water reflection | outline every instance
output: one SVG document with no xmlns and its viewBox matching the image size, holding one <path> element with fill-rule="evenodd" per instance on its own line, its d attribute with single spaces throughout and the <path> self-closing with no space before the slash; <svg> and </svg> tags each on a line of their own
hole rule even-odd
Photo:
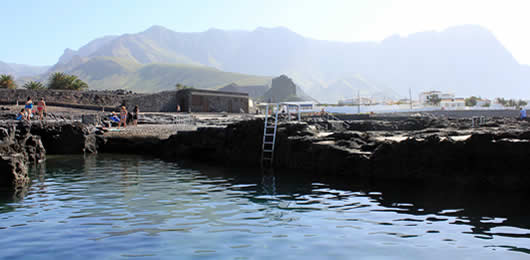
<svg viewBox="0 0 530 260">
<path fill-rule="evenodd" d="M 171 258 L 177 256 L 209 255 L 224 258 L 246 257 L 255 258 L 295 256 L 305 255 L 314 258 L 346 258 L 401 255 L 405 258 L 433 258 L 431 254 L 439 254 L 439 258 L 470 256 L 485 258 L 527 258 L 530 233 L 529 209 L 523 205 L 529 198 L 528 193 L 501 193 L 469 191 L 462 187 L 427 186 L 423 184 L 397 185 L 390 183 L 367 184 L 341 177 L 316 178 L 305 174 L 226 169 L 185 163 L 169 163 L 151 158 L 117 155 L 50 157 L 46 164 L 31 168 L 32 184 L 24 194 L 0 201 L 0 244 L 11 246 L 3 255 L 11 259 L 47 255 L 51 258 L 75 258 L 76 252 L 99 258 L 117 254 L 123 257 L 136 257 Z M 28 251 L 24 241 L 36 244 Z M 52 241 L 64 241 L 60 246 Z"/>
</svg>

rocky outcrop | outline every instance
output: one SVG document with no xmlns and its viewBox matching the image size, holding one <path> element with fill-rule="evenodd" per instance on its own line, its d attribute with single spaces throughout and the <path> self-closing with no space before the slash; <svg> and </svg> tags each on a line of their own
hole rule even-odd
<svg viewBox="0 0 530 260">
<path fill-rule="evenodd" d="M 29 178 L 27 174 L 27 163 L 38 163 L 45 159 L 45 150 L 39 136 L 32 135 L 30 132 L 30 125 L 26 123 L 21 123 L 17 124 L 5 124 L 0 127 L 0 189 L 16 189 L 21 188 L 29 183 Z"/>
<path fill-rule="evenodd" d="M 530 178 L 525 173 L 530 170 L 530 164 L 525 162 L 530 156 L 530 131 L 526 131 L 516 122 L 504 120 L 495 120 L 480 128 L 470 128 L 467 122 L 444 120 L 419 119 L 400 122 L 398 126 L 385 131 L 379 130 L 380 124 L 375 124 L 358 131 L 345 129 L 323 132 L 321 124 L 293 123 L 279 124 L 273 166 L 279 169 L 301 170 L 309 174 L 326 175 L 346 175 L 371 180 L 388 180 L 402 182 L 414 181 L 459 183 L 479 188 L 522 189 L 530 185 Z M 196 131 L 181 132 L 158 144 L 152 144 L 149 151 L 165 158 L 186 158 L 233 167 L 249 166 L 256 167 L 260 165 L 263 120 L 244 121 L 223 127 L 209 127 L 201 128 Z M 157 145 L 163 148 L 156 149 Z"/>
<path fill-rule="evenodd" d="M 273 167 L 325 176 L 338 176 L 345 175 L 371 181 L 417 182 L 460 183 L 470 187 L 477 187 L 524 190 L 530 183 L 528 158 L 530 158 L 530 122 L 507 119 L 490 119 L 479 128 L 472 128 L 468 120 L 443 118 L 419 117 L 400 120 L 360 120 L 348 122 L 337 120 L 314 120 L 308 123 L 283 122 L 278 125 Z M 231 167 L 260 167 L 264 124 L 263 119 L 252 119 L 231 123 L 217 121 L 192 131 L 180 131 L 173 135 L 163 137 L 156 135 L 135 136 L 124 133 L 96 136 L 90 126 L 79 123 L 55 122 L 9 125 L 0 128 L 0 144 L 1 168 L 10 173 L 2 176 L 2 183 L 8 186 L 21 185 L 28 180 L 23 161 L 41 161 L 44 157 L 44 148 L 51 154 L 69 154 L 91 152 L 144 154 L 172 160 L 189 159 Z"/>
<path fill-rule="evenodd" d="M 400 180 L 422 180 L 441 181 L 449 179 L 465 184 L 520 188 L 530 183 L 530 178 L 527 174 L 530 170 L 530 164 L 526 163 L 527 158 L 530 158 L 530 143 L 528 139 L 529 131 L 518 134 L 502 132 L 496 133 L 474 133 L 468 139 L 461 141 L 455 141 L 451 137 L 445 138 L 435 134 L 424 137 L 412 137 L 400 142 L 386 142 L 378 146 L 371 156 L 371 176 L 377 179 Z"/>
<path fill-rule="evenodd" d="M 19 153 L 8 155 L 0 155 L 0 190 L 12 190 L 23 187 L 29 183 L 29 178 L 27 172 L 27 167 L 23 155 Z"/>
<path fill-rule="evenodd" d="M 264 130 L 257 125 L 263 125 L 263 121 L 259 120 L 249 120 L 226 126 L 226 127 L 219 126 L 198 128 L 196 131 L 182 131 L 165 141 L 162 156 L 165 158 L 189 158 L 200 161 L 221 164 L 229 167 L 258 166 L 261 154 L 261 141 L 260 136 Z"/>
<path fill-rule="evenodd" d="M 40 137 L 45 148 L 48 154 L 72 154 L 93 153 L 97 152 L 96 137 L 93 130 L 88 126 L 78 122 L 49 122 L 47 123 L 35 123 L 31 125 L 31 134 L 40 136 Z"/>
<path fill-rule="evenodd" d="M 275 102 L 298 101 L 313 101 L 314 99 L 305 94 L 300 87 L 296 86 L 292 79 L 284 75 L 282 75 L 273 79 L 272 80 L 271 87 L 265 92 L 261 98 L 261 100 L 268 102 Z"/>
</svg>

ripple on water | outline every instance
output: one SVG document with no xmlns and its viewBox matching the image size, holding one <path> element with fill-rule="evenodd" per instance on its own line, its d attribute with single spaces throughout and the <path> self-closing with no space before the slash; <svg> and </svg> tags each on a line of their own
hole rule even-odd
<svg viewBox="0 0 530 260">
<path fill-rule="evenodd" d="M 23 199 L 0 201 L 0 243 L 8 248 L 2 256 L 11 259 L 45 256 L 52 258 L 145 258 L 185 258 L 202 257 L 244 259 L 295 258 L 355 258 L 404 256 L 408 259 L 415 258 L 527 258 L 529 254 L 530 228 L 526 218 L 517 217 L 505 214 L 495 214 L 495 209 L 463 203 L 458 196 L 452 201 L 445 196 L 443 201 L 428 193 L 415 194 L 408 190 L 360 190 L 343 182 L 336 184 L 313 180 L 304 176 L 262 175 L 251 172 L 242 173 L 216 169 L 203 170 L 180 168 L 178 164 L 139 157 L 98 155 L 97 157 L 64 157 L 47 160 L 45 169 L 35 169 L 31 186 Z M 446 193 L 450 198 L 453 191 Z"/>
</svg>

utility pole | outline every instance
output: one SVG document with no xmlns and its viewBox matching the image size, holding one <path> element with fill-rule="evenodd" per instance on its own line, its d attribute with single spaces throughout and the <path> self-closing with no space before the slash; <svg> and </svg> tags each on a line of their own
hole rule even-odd
<svg viewBox="0 0 530 260">
<path fill-rule="evenodd" d="M 357 103 L 358 103 L 357 106 L 357 113 L 360 114 L 361 112 L 361 90 L 357 90 L 357 100 L 358 98 Z"/>
<path fill-rule="evenodd" d="M 409 88 L 409 95 L 410 107 L 411 111 L 413 107 L 412 103 L 412 99 L 411 88 Z"/>
</svg>

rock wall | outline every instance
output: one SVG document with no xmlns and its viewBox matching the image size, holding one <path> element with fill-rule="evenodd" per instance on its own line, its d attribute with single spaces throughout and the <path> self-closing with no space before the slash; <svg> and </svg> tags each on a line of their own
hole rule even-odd
<svg viewBox="0 0 530 260">
<path fill-rule="evenodd" d="M 432 111 L 427 113 L 436 116 L 441 116 L 455 118 L 470 118 L 474 116 L 494 117 L 515 118 L 519 117 L 519 110 L 513 109 L 501 109 L 497 110 L 446 110 Z"/>
<path fill-rule="evenodd" d="M 399 119 L 408 118 L 412 115 L 422 114 L 423 115 L 428 115 L 437 117 L 460 118 L 470 118 L 476 116 L 483 116 L 489 118 L 517 118 L 519 115 L 519 110 L 515 109 L 482 109 L 478 110 L 444 110 L 408 112 L 382 113 L 378 113 L 365 119 L 371 119 L 394 120 Z M 355 115 L 346 115 L 336 114 L 337 117 L 343 120 L 354 120 Z"/>
<path fill-rule="evenodd" d="M 91 128 L 79 122 L 48 122 L 44 124 L 37 123 L 31 124 L 31 134 L 40 136 L 43 146 L 45 147 L 48 154 L 72 154 L 93 153 L 97 152 L 97 147 L 96 136 Z"/>
<path fill-rule="evenodd" d="M 29 178 L 27 174 L 27 163 L 38 163 L 45 159 L 45 150 L 39 136 L 37 136 L 30 134 L 30 124 L 20 123 L 18 124 L 2 124 L 0 127 L 0 189 L 5 190 L 14 190 L 25 187 L 29 182 Z"/>
<path fill-rule="evenodd" d="M 419 130 L 404 130 L 400 134 L 393 131 L 362 131 L 338 130 L 324 135 L 316 129 L 320 126 L 303 123 L 291 123 L 279 125 L 273 166 L 278 169 L 287 169 L 325 176 L 330 175 L 343 175 L 371 180 L 389 180 L 401 182 L 411 181 L 461 183 L 475 188 L 524 189 L 530 185 L 530 177 L 526 173 L 530 171 L 530 164 L 525 163 L 530 156 L 530 132 L 514 124 L 510 129 L 497 122 L 491 125 L 492 130 L 477 130 L 466 128 L 462 130 L 450 127 L 451 122 L 446 122 L 446 128 L 427 128 Z M 153 153 L 166 158 L 186 158 L 233 167 L 249 166 L 257 168 L 260 164 L 263 120 L 249 120 L 223 127 L 210 127 L 188 132 L 181 132 L 160 143 L 161 149 L 151 148 Z M 460 140 L 452 136 L 471 135 L 468 139 Z M 403 134 L 407 135 L 404 140 L 392 139 Z M 434 125 L 443 123 L 435 121 Z"/>
<path fill-rule="evenodd" d="M 74 104 L 81 105 L 110 106 L 117 106 L 121 104 L 125 98 L 136 96 L 140 94 L 132 94 L 123 92 L 109 91 L 82 91 L 60 90 L 37 90 L 17 89 L 13 90 L 5 89 L 0 89 L 0 101 L 4 103 L 14 104 L 17 100 L 21 104 L 25 103 L 28 97 L 32 97 L 34 103 L 36 104 L 41 97 L 44 97 L 45 101 L 52 103 Z"/>
<path fill-rule="evenodd" d="M 177 101 L 176 96 L 176 91 L 163 91 L 158 93 L 139 96 L 131 96 L 124 99 L 124 103 L 129 111 L 132 112 L 134 109 L 135 105 L 138 105 L 141 112 L 176 112 Z"/>
</svg>

